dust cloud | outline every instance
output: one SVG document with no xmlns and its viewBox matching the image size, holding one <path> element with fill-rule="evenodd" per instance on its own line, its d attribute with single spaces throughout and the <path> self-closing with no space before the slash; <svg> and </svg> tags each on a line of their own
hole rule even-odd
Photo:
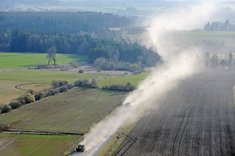
<svg viewBox="0 0 235 156">
<path fill-rule="evenodd" d="M 188 31 L 200 28 L 212 17 L 215 10 L 215 6 L 210 4 L 204 4 L 202 5 L 194 6 L 181 9 L 175 9 L 158 15 L 153 18 L 150 26 L 148 29 L 149 35 L 149 39 L 156 50 L 163 58 L 164 64 L 155 68 L 147 79 L 142 82 L 136 90 L 129 94 L 123 103 L 123 105 L 114 110 L 110 115 L 100 122 L 92 127 L 89 133 L 85 135 L 84 140 L 80 143 L 85 145 L 86 149 L 85 153 L 79 153 L 76 155 L 81 155 L 90 156 L 95 155 L 105 142 L 123 125 L 137 120 L 149 109 L 153 106 L 156 108 L 158 104 L 156 101 L 163 96 L 167 96 L 167 92 L 171 91 L 180 81 L 202 70 L 204 68 L 201 62 L 201 51 L 200 46 L 190 46 L 184 45 L 184 42 L 177 42 L 177 37 L 174 32 Z"/>
</svg>

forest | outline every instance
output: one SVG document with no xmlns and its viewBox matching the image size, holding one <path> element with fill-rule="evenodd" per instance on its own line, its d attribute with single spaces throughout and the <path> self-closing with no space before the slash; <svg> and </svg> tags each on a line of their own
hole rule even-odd
<svg viewBox="0 0 235 156">
<path fill-rule="evenodd" d="M 117 15 L 104 13 L 92 12 L 2 12 L 0 15 L 0 51 L 10 52 L 43 53 L 47 53 L 51 47 L 56 47 L 57 53 L 74 54 L 83 55 L 87 57 L 89 63 L 96 65 L 101 69 L 117 69 L 126 70 L 138 68 L 149 67 L 154 65 L 161 60 L 160 56 L 152 50 L 136 43 L 132 43 L 124 40 L 114 32 L 109 30 L 112 28 L 127 29 L 136 24 L 137 17 L 122 17 Z"/>
<path fill-rule="evenodd" d="M 204 30 L 207 31 L 235 31 L 235 25 L 228 20 L 227 20 L 224 22 L 219 21 L 215 22 L 209 22 L 204 26 Z"/>
<path fill-rule="evenodd" d="M 122 17 L 117 15 L 105 13 L 91 12 L 0 12 L 0 28 L 4 29 L 13 30 L 17 30 L 37 32 L 48 33 L 72 34 L 91 33 L 98 35 L 100 37 L 105 37 L 110 36 L 111 32 L 109 29 L 113 27 L 123 28 L 128 27 L 136 23 L 137 18 L 133 17 Z"/>
<path fill-rule="evenodd" d="M 110 62 L 116 61 L 117 62 L 127 62 L 133 64 L 137 64 L 143 67 L 148 67 L 154 65 L 161 60 L 160 56 L 151 49 L 145 47 L 136 43 L 129 43 L 124 40 L 118 41 L 113 39 L 105 38 L 95 38 L 88 35 L 67 35 L 51 33 L 36 33 L 20 31 L 10 31 L 2 30 L 0 33 L 0 51 L 20 52 L 37 53 L 46 53 L 51 47 L 55 47 L 58 53 L 73 54 L 83 55 L 87 57 L 89 63 L 94 63 L 98 58 L 102 58 Z"/>
</svg>

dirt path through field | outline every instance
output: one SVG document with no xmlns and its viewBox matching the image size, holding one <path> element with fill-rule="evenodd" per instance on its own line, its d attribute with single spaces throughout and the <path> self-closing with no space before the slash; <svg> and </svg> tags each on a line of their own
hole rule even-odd
<svg viewBox="0 0 235 156">
<path fill-rule="evenodd" d="M 8 146 L 13 143 L 16 139 L 17 138 L 0 138 L 0 151 L 3 150 Z"/>
<path fill-rule="evenodd" d="M 162 105 L 156 109 L 153 107 L 151 111 L 144 116 L 138 123 L 135 128 L 131 131 L 130 136 L 137 139 L 134 141 L 129 141 L 131 140 L 128 136 L 115 155 L 120 156 L 235 156 L 235 109 L 233 87 L 235 84 L 235 72 L 221 71 L 207 71 L 207 72 L 196 75 L 184 81 L 176 88 L 169 93 L 167 97 L 157 102 Z"/>
</svg>

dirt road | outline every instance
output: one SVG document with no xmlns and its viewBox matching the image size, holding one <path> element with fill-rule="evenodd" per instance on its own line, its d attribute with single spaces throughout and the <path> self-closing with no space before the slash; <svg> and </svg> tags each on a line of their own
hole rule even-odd
<svg viewBox="0 0 235 156">
<path fill-rule="evenodd" d="M 168 96 L 155 103 L 160 103 L 160 107 L 156 108 L 153 107 L 138 123 L 120 147 L 116 154 L 118 156 L 235 156 L 235 109 L 233 87 L 235 84 L 235 72 L 221 71 L 207 71 L 207 72 L 196 75 L 180 83 L 177 88 L 175 88 L 167 95 Z"/>
</svg>

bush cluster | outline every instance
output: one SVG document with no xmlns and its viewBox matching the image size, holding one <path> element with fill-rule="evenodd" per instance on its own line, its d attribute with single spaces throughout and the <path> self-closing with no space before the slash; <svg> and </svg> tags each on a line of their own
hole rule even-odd
<svg viewBox="0 0 235 156">
<path fill-rule="evenodd" d="M 12 109 L 10 105 L 4 105 L 2 106 L 1 107 L 1 113 L 7 113 L 11 111 Z"/>
<path fill-rule="evenodd" d="M 0 114 L 7 113 L 24 105 L 35 102 L 36 101 L 40 100 L 46 97 L 55 95 L 61 93 L 65 92 L 68 90 L 73 88 L 75 86 L 72 84 L 68 84 L 68 82 L 66 81 L 53 81 L 52 84 L 53 88 L 46 91 L 42 91 L 36 92 L 32 90 L 28 90 L 24 95 L 20 97 L 6 105 L 1 106 L 0 109 Z"/>
<path fill-rule="evenodd" d="M 74 86 L 78 87 L 87 88 L 97 88 L 97 84 L 95 79 L 90 79 L 92 80 L 78 80 L 74 82 Z"/>
<path fill-rule="evenodd" d="M 19 101 L 13 101 L 9 103 L 9 107 L 10 105 L 12 109 L 16 109 L 20 107 L 21 105 Z"/>
<path fill-rule="evenodd" d="M 52 87 L 55 88 L 61 87 L 69 84 L 67 81 L 53 81 L 51 84 Z"/>
<path fill-rule="evenodd" d="M 17 99 L 18 102 L 22 105 L 28 104 L 34 102 L 35 102 L 35 98 L 33 93 L 27 92 L 27 93 Z"/>
<path fill-rule="evenodd" d="M 36 101 L 40 100 L 45 97 L 45 92 L 41 91 L 42 92 L 38 92 L 34 94 L 35 100 Z"/>
<path fill-rule="evenodd" d="M 128 81 L 125 85 L 119 84 L 114 84 L 106 86 L 103 86 L 102 89 L 109 90 L 120 91 L 129 92 L 135 90 L 136 87 L 129 82 Z"/>
<path fill-rule="evenodd" d="M 81 69 L 77 72 L 80 73 L 84 73 L 84 71 L 85 70 Z"/>
<path fill-rule="evenodd" d="M 100 57 L 95 60 L 94 65 L 100 70 L 116 70 L 127 71 L 134 72 L 139 71 L 143 71 L 143 67 L 140 67 L 142 66 L 136 63 L 132 63 L 134 64 L 128 62 L 112 61 L 108 60 L 104 58 Z"/>
<path fill-rule="evenodd" d="M 44 93 L 42 98 L 45 97 L 51 96 L 61 93 L 66 92 L 68 90 L 73 88 L 75 86 L 72 84 L 68 84 L 67 81 L 64 81 L 64 84 L 66 85 L 61 85 L 63 83 L 56 83 L 59 84 L 58 87 L 54 88 L 53 88 L 49 90 Z M 62 82 L 61 80 L 60 82 Z"/>
<path fill-rule="evenodd" d="M 10 126 L 7 124 L 0 124 L 0 131 L 8 130 Z"/>
</svg>

